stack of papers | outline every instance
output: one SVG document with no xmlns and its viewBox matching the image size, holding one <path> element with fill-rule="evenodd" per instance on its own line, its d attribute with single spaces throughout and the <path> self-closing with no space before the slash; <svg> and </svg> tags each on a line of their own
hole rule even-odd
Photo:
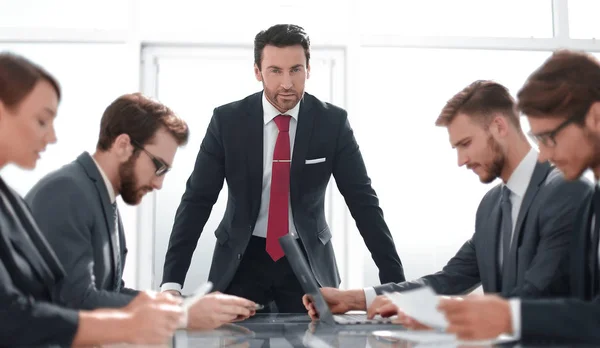
<svg viewBox="0 0 600 348">
<path fill-rule="evenodd" d="M 439 312 L 437 309 L 439 303 L 439 299 L 435 292 L 429 287 L 424 287 L 400 293 L 385 293 L 384 295 L 392 301 L 402 312 L 423 324 L 435 329 L 444 330 L 448 327 L 448 323 L 443 313 Z"/>
</svg>

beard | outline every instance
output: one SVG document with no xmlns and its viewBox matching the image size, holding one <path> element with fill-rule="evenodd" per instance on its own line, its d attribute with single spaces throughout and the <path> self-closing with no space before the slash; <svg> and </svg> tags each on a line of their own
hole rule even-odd
<svg viewBox="0 0 600 348">
<path fill-rule="evenodd" d="M 294 108 L 302 98 L 302 93 L 299 92 L 292 88 L 288 90 L 282 89 L 281 88 L 275 91 L 268 90 L 264 82 L 263 83 L 263 89 L 265 94 L 268 101 L 272 104 L 281 112 L 285 112 Z M 294 96 L 293 98 L 287 97 L 284 100 L 283 97 L 279 97 L 280 94 L 293 94 Z"/>
<path fill-rule="evenodd" d="M 500 177 L 503 168 L 505 164 L 505 156 L 500 146 L 496 140 L 490 135 L 487 142 L 490 149 L 492 153 L 492 160 L 491 164 L 483 166 L 487 174 L 484 176 L 480 177 L 480 181 L 485 184 L 493 182 L 496 178 Z"/>
<path fill-rule="evenodd" d="M 152 188 L 147 186 L 142 187 L 138 187 L 138 181 L 134 171 L 135 164 L 139 157 L 139 153 L 136 155 L 132 155 L 128 160 L 128 161 L 120 165 L 119 170 L 119 175 L 121 183 L 120 186 L 120 194 L 124 202 L 129 205 L 136 205 L 140 203 L 144 193 L 152 190 Z"/>
</svg>

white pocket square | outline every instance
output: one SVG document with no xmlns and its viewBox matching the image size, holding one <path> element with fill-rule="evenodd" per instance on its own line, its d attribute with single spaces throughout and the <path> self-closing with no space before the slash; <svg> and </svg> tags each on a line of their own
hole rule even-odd
<svg viewBox="0 0 600 348">
<path fill-rule="evenodd" d="M 326 158 L 316 158 L 318 159 L 313 159 L 307 160 L 306 159 L 305 164 L 314 164 L 321 163 L 326 161 Z"/>
</svg>

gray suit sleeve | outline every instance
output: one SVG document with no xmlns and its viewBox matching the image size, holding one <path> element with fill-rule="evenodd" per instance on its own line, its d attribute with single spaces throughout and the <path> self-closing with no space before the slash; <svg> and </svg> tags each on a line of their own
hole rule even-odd
<svg viewBox="0 0 600 348">
<path fill-rule="evenodd" d="M 380 295 L 384 292 L 401 292 L 425 286 L 429 286 L 433 288 L 436 293 L 442 295 L 458 295 L 468 293 L 477 287 L 480 283 L 480 277 L 475 247 L 471 238 L 461 247 L 457 253 L 447 264 L 442 271 L 411 281 L 407 281 L 400 283 L 390 283 L 381 285 L 374 288 L 377 294 Z"/>
<path fill-rule="evenodd" d="M 502 294 L 506 297 L 536 298 L 546 296 L 549 292 L 558 293 L 557 289 L 551 288 L 552 284 L 566 288 L 568 283 L 568 251 L 574 228 L 573 222 L 580 206 L 586 198 L 594 192 L 591 186 L 587 181 L 580 180 L 568 182 L 560 178 L 550 184 L 555 185 L 549 192 L 539 216 L 540 226 L 539 231 L 540 239 L 534 258 L 525 273 L 525 277 L 522 286 L 515 288 L 510 294 Z"/>
<path fill-rule="evenodd" d="M 96 288 L 95 282 L 93 248 L 91 240 L 91 228 L 94 220 L 86 206 L 86 199 L 83 194 L 70 179 L 59 179 L 48 183 L 26 197 L 37 223 L 51 245 L 64 268 L 67 275 L 60 285 L 60 296 L 67 306 L 80 309 L 93 309 L 103 307 L 110 307 L 114 308 L 126 306 L 133 298 L 131 294 L 112 292 Z"/>
<path fill-rule="evenodd" d="M 597 298 L 593 301 L 589 302 L 576 299 L 534 300 L 526 299 L 521 302 L 521 336 L 523 341 L 536 341 L 545 340 L 557 342 L 568 342 L 572 344 L 575 342 L 591 342 L 597 344 L 600 340 L 600 299 Z"/>
</svg>

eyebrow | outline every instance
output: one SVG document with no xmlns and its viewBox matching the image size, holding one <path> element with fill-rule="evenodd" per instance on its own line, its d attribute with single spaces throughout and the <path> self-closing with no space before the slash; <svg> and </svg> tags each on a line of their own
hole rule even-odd
<svg viewBox="0 0 600 348">
<path fill-rule="evenodd" d="M 452 148 L 456 148 L 456 147 L 461 145 L 470 139 L 471 138 L 467 136 L 467 137 L 461 139 L 453 144 L 452 143 Z"/>
<path fill-rule="evenodd" d="M 57 111 L 49 107 L 44 107 L 43 111 L 44 111 L 52 116 L 56 116 Z"/>
<path fill-rule="evenodd" d="M 283 69 L 277 66 L 271 65 L 272 66 L 268 66 L 267 69 L 276 69 L 283 70 Z M 303 65 L 301 64 L 297 64 L 293 66 L 289 69 L 300 68 L 298 67 L 303 67 Z"/>
</svg>

